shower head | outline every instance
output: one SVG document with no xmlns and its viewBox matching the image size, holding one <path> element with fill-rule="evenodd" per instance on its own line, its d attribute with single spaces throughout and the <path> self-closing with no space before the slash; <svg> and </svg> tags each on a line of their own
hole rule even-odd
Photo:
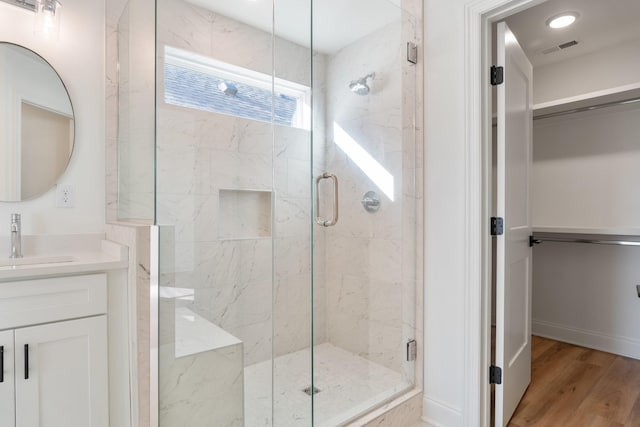
<svg viewBox="0 0 640 427">
<path fill-rule="evenodd" d="M 368 84 L 367 85 L 367 80 L 375 78 L 375 73 L 371 73 L 359 79 L 351 81 L 349 85 L 349 89 L 355 94 L 363 96 L 369 94 L 370 88 Z"/>
</svg>

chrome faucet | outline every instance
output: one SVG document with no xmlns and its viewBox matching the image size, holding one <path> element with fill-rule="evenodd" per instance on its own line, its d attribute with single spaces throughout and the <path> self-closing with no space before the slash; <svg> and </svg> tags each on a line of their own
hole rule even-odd
<svg viewBox="0 0 640 427">
<path fill-rule="evenodd" d="M 11 251 L 10 258 L 22 258 L 21 237 L 21 218 L 20 214 L 15 214 L 11 214 Z"/>
</svg>

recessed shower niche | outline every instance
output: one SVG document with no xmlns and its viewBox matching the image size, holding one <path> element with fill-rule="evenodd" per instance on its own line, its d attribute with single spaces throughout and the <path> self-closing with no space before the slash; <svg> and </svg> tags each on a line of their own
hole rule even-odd
<svg viewBox="0 0 640 427">
<path fill-rule="evenodd" d="M 219 239 L 240 239 L 263 238 L 271 237 L 271 231 L 272 193 L 269 191 L 230 189 L 220 189 L 218 198 L 219 202 L 219 224 L 218 235 Z"/>
</svg>

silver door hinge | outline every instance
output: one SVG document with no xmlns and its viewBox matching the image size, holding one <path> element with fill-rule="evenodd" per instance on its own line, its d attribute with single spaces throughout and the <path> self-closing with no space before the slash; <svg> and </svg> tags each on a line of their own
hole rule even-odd
<svg viewBox="0 0 640 427">
<path fill-rule="evenodd" d="M 417 64 L 418 60 L 418 49 L 417 44 L 412 42 L 408 42 L 407 45 L 407 61 L 414 64 Z"/>
<path fill-rule="evenodd" d="M 417 357 L 417 344 L 416 340 L 409 340 L 407 343 L 407 361 L 415 361 Z"/>
</svg>

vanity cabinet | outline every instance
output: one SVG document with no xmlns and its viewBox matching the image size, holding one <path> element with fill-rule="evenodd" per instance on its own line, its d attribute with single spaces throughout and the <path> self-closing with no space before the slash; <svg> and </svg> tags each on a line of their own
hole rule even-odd
<svg viewBox="0 0 640 427">
<path fill-rule="evenodd" d="M 108 364 L 106 298 L 106 274 L 101 274 L 87 275 L 0 283 L 0 308 L 12 306 L 0 319 L 0 339 L 2 370 L 0 386 L 0 427 L 107 427 L 109 423 L 107 368 Z"/>
</svg>

